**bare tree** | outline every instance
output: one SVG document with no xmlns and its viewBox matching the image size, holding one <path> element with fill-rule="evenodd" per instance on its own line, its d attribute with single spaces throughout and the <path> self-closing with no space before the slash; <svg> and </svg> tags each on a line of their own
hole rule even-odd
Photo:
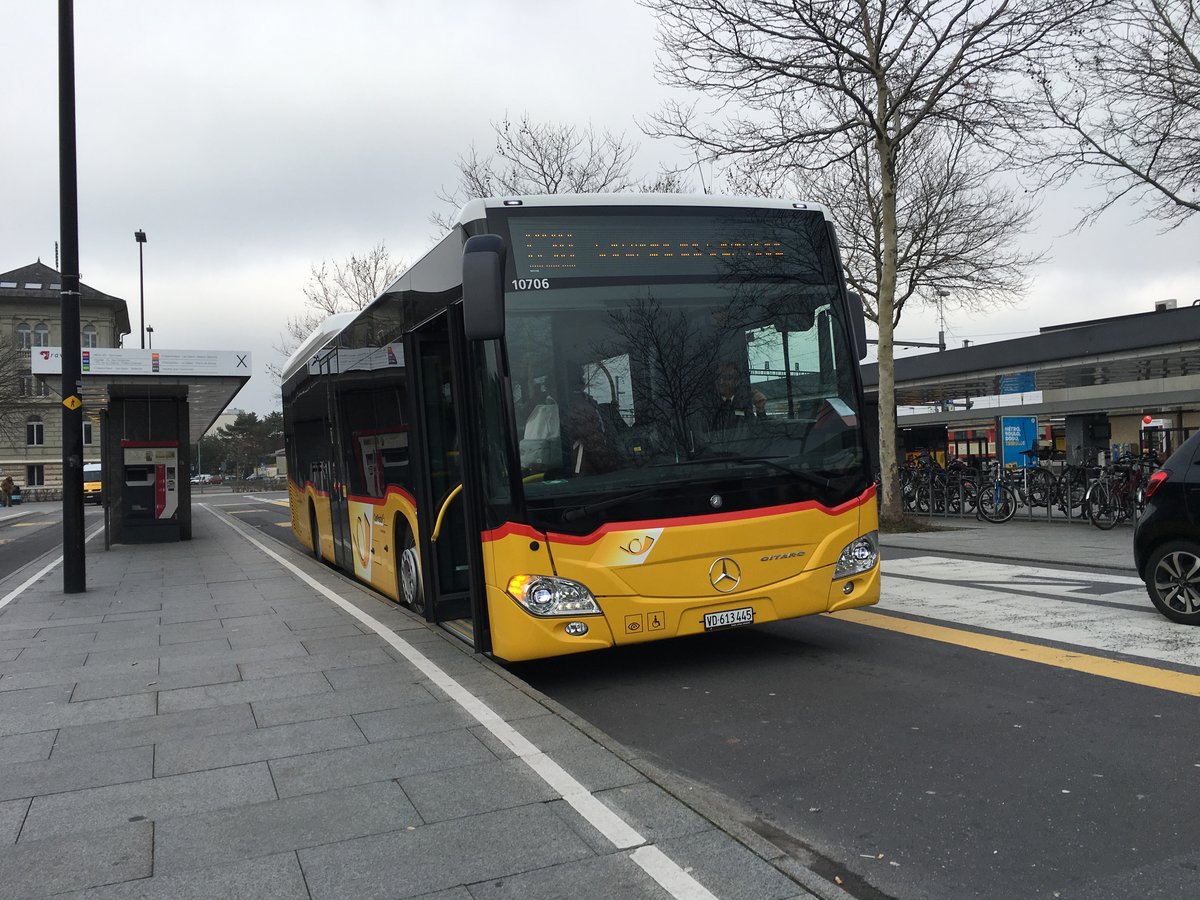
<svg viewBox="0 0 1200 900">
<path fill-rule="evenodd" d="M 23 443 L 24 438 L 22 430 L 30 409 L 28 393 L 33 383 L 30 373 L 30 350 L 19 349 L 12 342 L 0 342 L 0 443 Z"/>
<path fill-rule="evenodd" d="M 309 283 L 304 287 L 304 309 L 298 316 L 289 317 L 285 330 L 274 348 L 285 361 L 325 318 L 333 314 L 363 309 L 384 291 L 399 275 L 405 267 L 404 261 L 392 259 L 382 240 L 362 256 L 352 255 L 341 263 L 322 262 L 320 266 L 312 266 Z M 278 380 L 283 367 L 282 363 L 269 365 L 268 370 Z"/>
<path fill-rule="evenodd" d="M 1097 178 L 1105 188 L 1105 199 L 1085 209 L 1080 225 L 1091 222 L 1118 201 L 1131 196 L 1147 204 L 1146 216 L 1161 220 L 1168 229 L 1176 227 L 1200 210 L 1200 7 L 1195 0 L 1119 0 L 1078 35 L 1073 64 L 1060 71 L 1043 73 L 1042 87 L 1063 141 L 1050 152 L 1051 176 L 1063 182 L 1082 169 Z"/>
<path fill-rule="evenodd" d="M 445 230 L 450 227 L 452 214 L 469 199 L 478 197 L 572 193 L 609 193 L 636 191 L 679 193 L 687 190 L 687 181 L 678 173 L 666 169 L 651 179 L 641 180 L 630 173 L 638 145 L 627 140 L 624 134 L 598 132 L 590 123 L 585 129 L 572 125 L 534 122 L 525 113 L 516 124 L 507 117 L 492 124 L 495 140 L 493 154 L 483 156 L 474 145 L 456 163 L 459 173 L 458 183 L 449 191 L 442 189 L 437 196 L 449 207 L 449 212 L 434 212 L 429 220 Z"/>
<path fill-rule="evenodd" d="M 755 157 L 764 164 L 801 173 L 819 173 L 835 165 L 858 167 L 859 177 L 868 180 L 877 209 L 872 229 L 878 248 L 875 313 L 879 328 L 880 463 L 883 469 L 883 512 L 892 517 L 902 514 L 894 475 L 896 468 L 893 332 L 905 294 L 897 289 L 901 258 L 901 236 L 898 201 L 914 173 L 903 167 L 905 149 L 931 131 L 960 135 L 984 150 L 998 148 L 1006 137 L 1032 125 L 1042 113 L 1023 80 L 1029 66 L 1055 51 L 1057 38 L 1074 19 L 1105 0 L 927 0 L 918 4 L 896 0 L 858 0 L 854 3 L 833 3 L 826 0 L 642 0 L 658 17 L 661 54 L 657 71 L 664 84 L 702 92 L 733 112 L 721 123 L 700 116 L 697 104 L 670 103 L 655 117 L 649 133 L 683 140 L 712 159 Z"/>
<path fill-rule="evenodd" d="M 1015 188 L 996 182 L 992 168 L 972 152 L 969 136 L 954 125 L 918 133 L 907 141 L 896 158 L 896 274 L 891 326 L 897 327 L 909 302 L 974 309 L 1005 304 L 1028 289 L 1028 271 L 1044 257 L 1020 249 L 1019 239 L 1028 230 L 1037 206 Z M 847 282 L 863 297 L 867 316 L 878 324 L 882 281 L 884 213 L 876 155 L 868 147 L 859 147 L 853 155 L 809 174 L 761 165 L 754 157 L 741 161 L 725 175 L 733 190 L 765 196 L 783 194 L 817 201 L 828 207 L 835 217 Z"/>
</svg>

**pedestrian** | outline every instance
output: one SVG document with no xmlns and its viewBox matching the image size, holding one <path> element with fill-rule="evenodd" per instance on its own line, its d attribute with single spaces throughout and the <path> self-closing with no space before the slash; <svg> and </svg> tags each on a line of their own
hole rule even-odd
<svg viewBox="0 0 1200 900">
<path fill-rule="evenodd" d="M 3 506 L 7 508 L 12 505 L 12 496 L 14 492 L 15 486 L 11 476 L 6 476 L 0 484 L 0 494 L 3 500 Z"/>
</svg>

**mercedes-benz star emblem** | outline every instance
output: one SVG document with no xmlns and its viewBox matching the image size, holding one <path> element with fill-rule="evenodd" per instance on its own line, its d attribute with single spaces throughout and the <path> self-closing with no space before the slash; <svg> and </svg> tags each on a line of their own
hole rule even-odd
<svg viewBox="0 0 1200 900">
<path fill-rule="evenodd" d="M 718 592 L 727 593 L 733 591 L 739 585 L 741 578 L 740 566 L 733 559 L 726 557 L 722 557 L 714 561 L 709 570 L 710 583 Z"/>
</svg>

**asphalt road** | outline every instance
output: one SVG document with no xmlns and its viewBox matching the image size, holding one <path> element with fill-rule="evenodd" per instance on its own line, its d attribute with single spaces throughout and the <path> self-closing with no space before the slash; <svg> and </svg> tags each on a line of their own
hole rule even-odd
<svg viewBox="0 0 1200 900">
<path fill-rule="evenodd" d="M 1194 869 L 1180 870 L 1178 857 L 1200 800 L 1196 699 L 1190 697 L 820 617 L 669 644 L 523 666 L 517 674 L 614 737 L 685 776 L 715 788 L 746 808 L 747 823 L 773 839 L 813 853 L 811 866 L 863 898 L 1186 896 L 1195 891 Z"/>
<path fill-rule="evenodd" d="M 882 608 L 851 620 L 823 616 L 514 667 L 519 676 L 643 756 L 728 798 L 744 821 L 858 898 L 1056 897 L 1103 898 L 1194 896 L 1200 859 L 1192 828 L 1200 801 L 1200 706 L 1200 634 L 1154 614 L 1133 578 L 993 564 L 893 553 Z M 287 524 L 287 508 L 247 495 L 205 498 L 265 533 L 297 547 Z"/>
<path fill-rule="evenodd" d="M 11 512 L 18 512 L 22 515 L 0 517 L 0 579 L 6 577 L 51 550 L 61 549 L 63 540 L 61 505 L 56 503 L 35 503 L 11 508 Z M 102 511 L 99 507 L 89 506 L 85 508 L 85 535 L 91 532 L 102 520 Z"/>
</svg>

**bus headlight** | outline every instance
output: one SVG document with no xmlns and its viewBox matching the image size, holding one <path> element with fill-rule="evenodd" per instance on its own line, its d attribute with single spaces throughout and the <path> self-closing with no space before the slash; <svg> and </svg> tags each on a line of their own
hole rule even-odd
<svg viewBox="0 0 1200 900">
<path fill-rule="evenodd" d="M 516 601 L 534 615 L 546 617 L 600 614 L 601 610 L 595 598 L 588 588 L 580 583 L 556 577 L 539 575 L 516 575 L 510 581 L 506 590 Z"/>
<path fill-rule="evenodd" d="M 842 550 L 835 568 L 834 579 L 838 579 L 852 576 L 871 570 L 878 563 L 878 533 L 873 531 L 858 538 L 851 542 Z"/>
</svg>

